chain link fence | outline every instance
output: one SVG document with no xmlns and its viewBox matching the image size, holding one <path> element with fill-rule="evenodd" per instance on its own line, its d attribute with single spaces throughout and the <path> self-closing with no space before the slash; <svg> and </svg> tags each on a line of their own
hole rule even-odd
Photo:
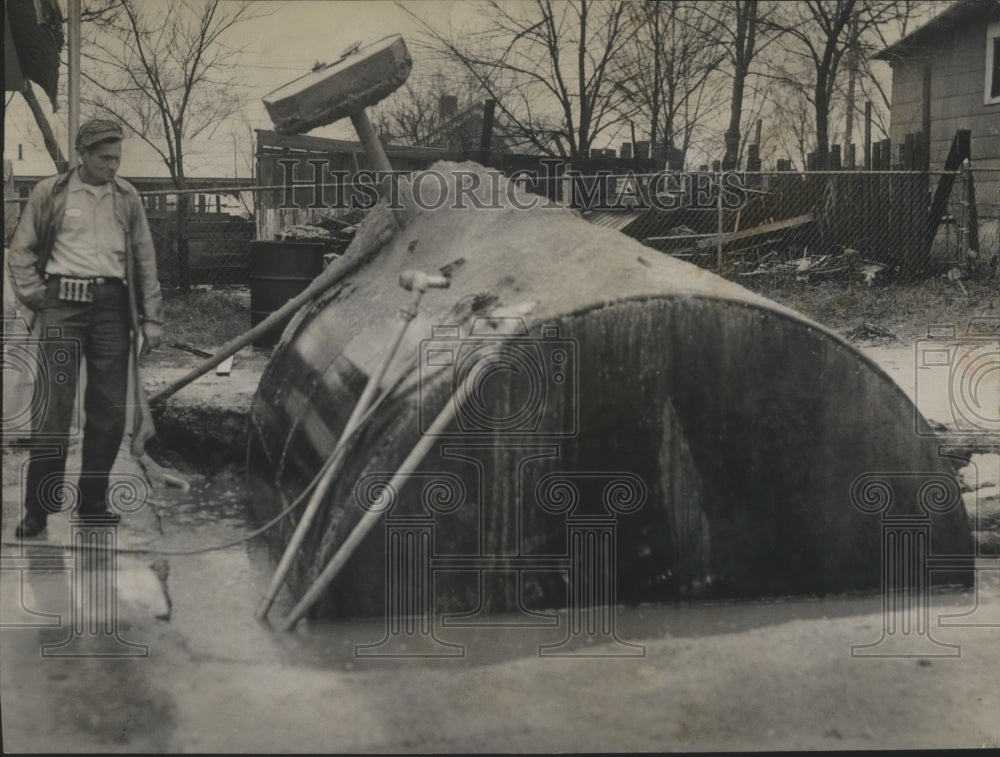
<svg viewBox="0 0 1000 757">
<path fill-rule="evenodd" d="M 583 174 L 570 172 L 523 184 L 527 189 L 577 209 L 591 223 L 616 229 L 649 247 L 735 278 L 762 275 L 793 275 L 811 280 L 832 277 L 887 281 L 915 280 L 958 269 L 957 277 L 980 278 L 996 275 L 1000 244 L 1000 169 L 965 169 L 957 172 L 868 171 L 672 172 L 642 173 L 620 170 Z M 365 213 L 309 208 L 268 218 L 260 200 L 265 192 L 274 193 L 282 187 L 240 187 L 142 193 L 153 236 L 162 286 L 168 289 L 250 286 L 251 241 L 260 238 L 326 242 L 328 253 L 345 250 Z M 21 201 L 6 201 L 6 220 Z"/>
<path fill-rule="evenodd" d="M 1000 217 L 1000 170 L 964 170 L 958 172 L 842 171 L 674 174 L 665 180 L 657 175 L 615 177 L 619 197 L 635 195 L 635 189 L 623 189 L 624 183 L 647 181 L 647 200 L 658 195 L 660 200 L 633 206 L 584 210 L 584 217 L 597 224 L 613 227 L 653 248 L 732 277 L 788 273 L 813 280 L 827 276 L 895 281 L 917 280 L 958 268 L 958 276 L 977 278 L 995 275 L 1000 247 L 997 222 Z"/>
<path fill-rule="evenodd" d="M 247 285 L 249 280 L 250 243 L 255 237 L 254 208 L 254 190 L 235 187 L 221 187 L 216 190 L 195 190 L 181 193 L 164 191 L 142 193 L 155 248 L 160 281 L 163 288 L 184 290 L 194 286 L 226 287 Z"/>
</svg>

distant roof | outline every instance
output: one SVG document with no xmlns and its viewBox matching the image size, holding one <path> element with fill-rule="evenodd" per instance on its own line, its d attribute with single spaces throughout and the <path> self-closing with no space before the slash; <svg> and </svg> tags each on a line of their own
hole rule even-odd
<svg viewBox="0 0 1000 757">
<path fill-rule="evenodd" d="M 1000 20 L 1000 0 L 960 0 L 911 33 L 872 56 L 879 60 L 891 60 L 922 52 L 933 47 L 938 41 L 937 36 L 944 32 L 967 27 L 971 23 L 987 21 Z"/>
<path fill-rule="evenodd" d="M 360 142 L 304 135 L 285 135 L 270 130 L 256 129 L 257 141 L 260 151 L 298 150 L 323 153 L 363 153 L 364 149 Z M 388 158 L 447 159 L 455 152 L 444 148 L 401 145 L 385 145 L 384 149 Z"/>
<path fill-rule="evenodd" d="M 185 142 L 185 173 L 188 179 L 233 179 L 237 166 L 241 165 L 241 179 L 249 176 L 250 170 L 243 155 L 234 156 L 232 147 L 221 141 L 192 140 Z M 127 137 L 123 142 L 123 156 L 120 174 L 125 179 L 140 178 L 149 180 L 158 179 L 169 181 L 169 172 L 163 160 L 155 150 L 137 137 Z M 56 167 L 47 152 L 28 142 L 20 143 L 22 148 L 19 153 L 17 135 L 7 135 L 4 146 L 4 158 L 11 160 L 15 176 L 19 178 L 39 178 L 55 174 Z"/>
</svg>

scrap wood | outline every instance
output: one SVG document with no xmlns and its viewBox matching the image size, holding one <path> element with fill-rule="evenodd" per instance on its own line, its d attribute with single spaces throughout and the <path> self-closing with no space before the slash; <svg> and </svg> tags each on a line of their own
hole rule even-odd
<svg viewBox="0 0 1000 757">
<path fill-rule="evenodd" d="M 212 353 L 200 349 L 184 343 L 176 342 L 171 342 L 168 346 L 194 354 L 200 357 L 207 358 L 212 356 Z"/>
<path fill-rule="evenodd" d="M 715 245 L 720 241 L 725 244 L 736 240 L 793 228 L 813 222 L 814 218 L 810 213 L 779 221 L 763 224 L 740 231 L 713 235 L 709 238 L 696 241 L 696 247 L 700 249 L 706 249 Z"/>
<path fill-rule="evenodd" d="M 226 376 L 230 375 L 234 361 L 235 355 L 231 355 L 223 360 L 217 367 L 215 373 L 221 376 Z"/>
<path fill-rule="evenodd" d="M 881 264 L 867 264 L 861 266 L 858 270 L 864 281 L 869 287 L 873 284 L 878 274 L 885 269 L 885 266 Z"/>
</svg>

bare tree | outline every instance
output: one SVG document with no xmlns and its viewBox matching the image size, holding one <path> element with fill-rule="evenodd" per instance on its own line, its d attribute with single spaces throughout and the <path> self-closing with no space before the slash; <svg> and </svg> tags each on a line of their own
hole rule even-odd
<svg viewBox="0 0 1000 757">
<path fill-rule="evenodd" d="M 424 20 L 408 6 L 402 7 L 416 20 L 425 35 L 425 47 L 445 60 L 453 61 L 467 71 L 485 95 L 495 101 L 510 134 L 543 154 L 571 158 L 588 157 L 591 146 L 607 129 L 629 117 L 624 93 L 616 87 L 611 74 L 614 55 L 635 34 L 625 22 L 625 4 L 617 0 L 539 0 L 517 4 L 491 0 L 483 5 L 480 29 L 473 31 L 440 30 Z"/>
<path fill-rule="evenodd" d="M 691 2 L 654 3 L 629 3 L 627 14 L 628 23 L 635 29 L 630 42 L 619 53 L 614 70 L 617 85 L 624 93 L 630 110 L 634 110 L 645 119 L 653 156 L 668 157 L 672 148 L 685 154 L 690 145 L 693 131 L 713 98 L 705 96 L 709 79 L 726 57 L 714 39 L 716 21 Z"/>
<path fill-rule="evenodd" d="M 90 29 L 84 52 L 85 102 L 96 110 L 112 116 L 123 123 L 125 128 L 151 146 L 162 158 L 178 193 L 177 218 L 178 260 L 182 287 L 187 284 L 186 218 L 189 198 L 181 192 L 186 188 L 185 141 L 213 133 L 217 126 L 240 109 L 238 60 L 242 49 L 231 45 L 232 32 L 239 24 L 257 17 L 249 3 L 223 0 L 180 0 L 167 4 L 145 0 L 117 0 Z"/>
<path fill-rule="evenodd" d="M 830 147 L 830 120 L 838 91 L 841 66 L 846 57 L 863 56 L 866 45 L 865 41 L 877 27 L 899 18 L 903 12 L 902 4 L 897 0 L 803 0 L 803 2 L 780 4 L 777 12 L 764 24 L 777 34 L 777 45 L 786 56 L 784 62 L 775 73 L 775 79 L 788 86 L 798 85 L 813 109 L 815 150 L 825 157 Z M 801 87 L 803 77 L 811 81 L 807 87 Z"/>
<path fill-rule="evenodd" d="M 781 138 L 780 145 L 773 152 L 773 157 L 789 159 L 803 171 L 806 166 L 806 155 L 812 151 L 815 132 L 814 118 L 812 107 L 801 86 L 780 82 L 772 82 L 770 94 L 771 107 L 770 112 Z"/>
<path fill-rule="evenodd" d="M 914 27 L 922 24 L 951 4 L 951 0 L 898 0 L 896 5 L 897 13 L 886 23 L 872 26 L 864 37 L 854 28 L 851 36 L 852 44 L 846 63 L 848 70 L 848 83 L 845 98 L 845 145 L 853 140 L 853 122 L 863 114 L 864 102 L 873 101 L 873 125 L 888 137 L 891 100 L 887 85 L 890 79 L 885 63 L 874 59 L 873 54 L 888 47 L 890 43 L 904 37 Z"/>
<path fill-rule="evenodd" d="M 403 144 L 471 150 L 478 147 L 480 135 L 479 130 L 480 124 L 473 110 L 478 101 L 473 85 L 462 80 L 461 73 L 438 71 L 429 75 L 411 76 L 401 88 L 371 109 L 371 117 L 382 141 L 391 144 Z"/>
<path fill-rule="evenodd" d="M 739 161 L 742 112 L 747 80 L 750 74 L 750 67 L 758 50 L 758 17 L 759 5 L 758 0 L 733 0 L 726 4 L 724 18 L 729 22 L 722 24 L 723 28 L 728 28 L 730 33 L 720 37 L 728 54 L 733 76 L 729 123 L 724 136 L 725 144 L 725 153 L 722 164 L 725 169 L 735 168 Z"/>
</svg>

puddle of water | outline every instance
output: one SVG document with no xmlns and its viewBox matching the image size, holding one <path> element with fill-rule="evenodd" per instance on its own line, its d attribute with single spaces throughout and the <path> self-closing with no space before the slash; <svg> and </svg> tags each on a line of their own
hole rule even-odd
<svg viewBox="0 0 1000 757">
<path fill-rule="evenodd" d="M 275 565 L 262 541 L 255 540 L 242 545 L 199 555 L 172 559 L 169 583 L 173 605 L 172 625 L 185 635 L 187 649 L 195 656 L 256 663 L 274 662 L 320 669 L 347 671 L 477 666 L 538 657 L 542 648 L 555 648 L 569 639 L 570 614 L 565 610 L 535 613 L 529 617 L 510 613 L 490 617 L 478 625 L 460 625 L 452 618 L 435 617 L 431 628 L 401 626 L 392 630 L 385 619 L 315 620 L 302 623 L 290 634 L 253 619 L 255 607 L 270 581 Z M 742 632 L 796 621 L 857 616 L 862 626 L 876 632 L 880 625 L 881 597 L 875 592 L 867 596 L 795 597 L 749 601 L 721 601 L 639 605 L 598 611 L 595 627 L 600 632 L 571 638 L 565 649 L 580 652 L 592 647 L 603 654 L 615 649 L 623 656 L 635 655 L 645 641 L 668 638 L 694 638 Z M 188 493 L 173 492 L 161 513 L 166 538 L 175 546 L 194 546 L 221 542 L 247 534 L 255 527 L 250 515 L 249 499 L 242 481 L 225 475 L 196 482 Z M 932 610 L 956 613 L 971 609 L 976 600 L 971 590 L 935 590 Z M 291 608 L 293 599 L 283 590 L 269 615 L 275 625 Z M 1000 577 L 988 588 L 993 602 L 1000 598 Z"/>
<path fill-rule="evenodd" d="M 490 617 L 486 626 L 460 628 L 435 619 L 433 634 L 397 635 L 395 644 L 385 643 L 391 637 L 385 620 L 311 621 L 301 624 L 291 635 L 285 649 L 295 652 L 299 663 L 319 668 L 358 670 L 389 668 L 417 668 L 488 665 L 515 659 L 543 656 L 558 648 L 562 652 L 625 657 L 642 655 L 635 647 L 651 640 L 671 638 L 696 638 L 741 632 L 803 620 L 830 619 L 857 616 L 863 627 L 879 630 L 882 598 L 875 594 L 868 596 L 846 596 L 822 598 L 785 598 L 745 602 L 653 604 L 597 611 L 597 631 L 603 621 L 612 634 L 582 635 L 567 643 L 569 615 L 566 609 L 547 613 L 558 625 L 511 626 L 525 617 L 509 614 Z M 934 592 L 932 612 L 961 612 L 975 606 L 974 594 L 967 590 L 946 590 Z M 401 653 L 427 656 L 392 657 Z"/>
</svg>

